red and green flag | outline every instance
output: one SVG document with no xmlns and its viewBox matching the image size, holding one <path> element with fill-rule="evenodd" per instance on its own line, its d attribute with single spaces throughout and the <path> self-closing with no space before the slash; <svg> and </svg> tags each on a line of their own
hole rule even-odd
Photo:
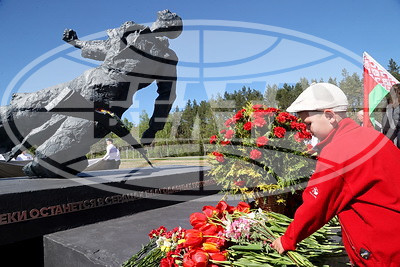
<svg viewBox="0 0 400 267">
<path fill-rule="evenodd" d="M 400 82 L 395 78 L 384 68 L 371 57 L 368 53 L 364 52 L 363 54 L 364 80 L 364 115 L 363 122 L 364 126 L 368 126 L 371 127 L 375 125 L 375 121 L 373 113 L 378 105 L 389 92 L 393 85 Z"/>
</svg>

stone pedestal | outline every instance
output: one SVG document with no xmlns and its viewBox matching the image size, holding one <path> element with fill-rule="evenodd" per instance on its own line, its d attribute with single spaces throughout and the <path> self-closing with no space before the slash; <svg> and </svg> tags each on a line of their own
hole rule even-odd
<svg viewBox="0 0 400 267">
<path fill-rule="evenodd" d="M 146 211 L 112 220 L 76 228 L 44 236 L 44 262 L 45 267 L 67 267 L 78 266 L 91 267 L 120 266 L 149 241 L 148 234 L 151 230 L 163 225 L 168 229 L 172 229 L 178 226 L 189 229 L 191 228 L 189 221 L 190 214 L 194 212 L 201 212 L 202 207 L 206 205 L 215 205 L 221 199 L 222 195 L 215 195 L 196 199 L 190 201 L 161 208 Z M 238 201 L 228 201 L 229 204 L 236 205 Z"/>
<path fill-rule="evenodd" d="M 145 211 L 188 201 L 206 195 L 214 194 L 220 190 L 212 180 L 205 179 L 204 175 L 209 167 L 187 166 L 164 166 L 156 168 L 124 169 L 105 171 L 94 171 L 83 174 L 78 177 L 69 179 L 32 179 L 24 177 L 18 178 L 0 178 L 0 245 L 6 250 L 8 246 L 18 246 L 25 250 L 27 245 L 39 239 L 44 235 L 125 216 Z M 17 255 L 21 256 L 21 251 L 15 251 Z"/>
</svg>

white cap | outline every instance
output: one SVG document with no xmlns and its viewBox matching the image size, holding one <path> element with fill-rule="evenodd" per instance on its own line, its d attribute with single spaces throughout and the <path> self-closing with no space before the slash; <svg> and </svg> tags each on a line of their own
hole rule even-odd
<svg viewBox="0 0 400 267">
<path fill-rule="evenodd" d="M 345 111 L 347 110 L 348 102 L 347 98 L 343 91 L 338 87 L 332 84 L 328 83 L 314 83 L 302 92 L 297 98 L 287 109 L 288 112 L 313 111 L 321 111 L 326 109 L 330 109 L 336 112 Z"/>
</svg>

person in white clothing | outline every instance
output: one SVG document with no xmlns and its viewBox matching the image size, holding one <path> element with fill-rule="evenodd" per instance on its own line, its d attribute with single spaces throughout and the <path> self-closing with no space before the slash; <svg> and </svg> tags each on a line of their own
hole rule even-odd
<svg viewBox="0 0 400 267">
<path fill-rule="evenodd" d="M 113 140 L 111 138 L 107 138 L 106 141 L 107 144 L 106 153 L 102 160 L 105 161 L 108 168 L 106 169 L 118 169 L 120 164 L 120 153 L 117 147 L 113 144 Z"/>
<path fill-rule="evenodd" d="M 18 161 L 22 161 L 33 160 L 33 156 L 30 154 L 29 154 L 27 150 L 23 150 L 25 151 L 21 151 L 23 152 L 17 156 L 16 159 Z"/>
</svg>

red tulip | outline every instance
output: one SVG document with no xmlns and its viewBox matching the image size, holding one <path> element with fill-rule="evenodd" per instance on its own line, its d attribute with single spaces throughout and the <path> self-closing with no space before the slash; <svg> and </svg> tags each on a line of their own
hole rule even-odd
<svg viewBox="0 0 400 267">
<path fill-rule="evenodd" d="M 207 223 L 199 228 L 198 230 L 200 230 L 203 234 L 204 235 L 210 236 L 215 235 L 217 234 L 219 230 L 217 226 L 216 225 L 211 223 Z"/>
<path fill-rule="evenodd" d="M 224 201 L 219 201 L 216 207 L 216 208 L 219 212 L 221 214 L 225 211 L 226 211 L 229 205 Z"/>
<path fill-rule="evenodd" d="M 226 258 L 227 252 L 225 251 L 223 252 L 209 253 L 211 259 L 217 261 L 225 261 L 228 259 Z"/>
<path fill-rule="evenodd" d="M 196 212 L 197 213 L 192 213 L 190 216 L 190 224 L 196 229 L 198 229 L 206 224 L 208 219 L 206 215 L 202 213 Z"/>
<path fill-rule="evenodd" d="M 209 258 L 209 254 L 208 253 L 204 251 L 199 249 L 194 249 L 196 250 L 191 250 L 184 255 L 183 262 L 183 266 L 186 267 L 206 267 L 208 263 Z"/>
<path fill-rule="evenodd" d="M 250 209 L 250 205 L 247 203 L 243 202 L 239 202 L 236 208 L 236 210 L 240 212 L 249 213 Z"/>
<path fill-rule="evenodd" d="M 210 242 L 204 242 L 202 245 L 202 249 L 207 252 L 219 252 L 220 250 L 220 246 L 219 248 L 218 244 Z"/>
<path fill-rule="evenodd" d="M 203 233 L 200 231 L 196 229 L 189 229 L 191 230 L 187 230 L 185 234 L 185 241 L 184 246 L 187 247 L 196 247 L 201 245 L 203 241 Z"/>
<path fill-rule="evenodd" d="M 215 207 L 211 206 L 204 206 L 202 210 L 204 214 L 208 217 L 211 217 L 215 215 L 215 214 L 219 214 L 219 212 Z"/>
<path fill-rule="evenodd" d="M 210 237 L 204 238 L 203 243 L 213 243 L 219 246 L 220 247 L 224 247 L 226 244 L 226 239 L 220 236 L 216 235 L 215 237 Z M 223 228 L 222 229 L 223 231 Z"/>
</svg>

